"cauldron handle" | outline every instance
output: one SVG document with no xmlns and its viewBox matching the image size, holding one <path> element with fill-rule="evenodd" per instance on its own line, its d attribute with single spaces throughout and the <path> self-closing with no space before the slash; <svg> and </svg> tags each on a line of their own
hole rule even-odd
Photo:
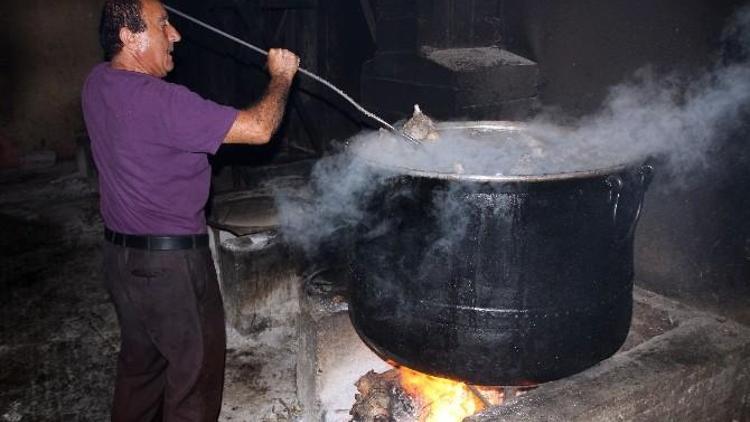
<svg viewBox="0 0 750 422">
<path fill-rule="evenodd" d="M 619 176 L 615 175 L 611 175 L 606 178 L 605 182 L 610 187 L 609 194 L 609 202 L 613 203 L 612 220 L 613 225 L 616 229 L 617 225 L 617 218 L 620 195 L 623 185 L 623 181 Z"/>
<path fill-rule="evenodd" d="M 652 179 L 653 175 L 653 166 L 650 164 L 644 164 L 639 168 L 638 173 L 640 177 L 639 183 L 640 183 L 639 191 L 640 195 L 636 212 L 632 222 L 628 231 L 625 238 L 631 236 L 640 217 L 641 212 L 646 190 Z"/>
<path fill-rule="evenodd" d="M 630 237 L 633 233 L 640 216 L 645 195 L 646 190 L 652 179 L 653 175 L 653 166 L 650 164 L 644 164 L 639 168 L 637 172 L 639 176 L 638 198 L 636 210 L 627 231 L 625 231 L 624 235 L 616 239 L 617 242 L 621 242 Z M 617 228 L 617 220 L 618 204 L 623 182 L 621 178 L 615 175 L 607 177 L 607 183 L 612 190 L 610 192 L 610 202 L 614 197 L 613 218 L 613 223 Z"/>
<path fill-rule="evenodd" d="M 652 165 L 647 163 L 638 168 L 639 183 L 638 190 L 638 205 L 628 228 L 623 235 L 616 238 L 616 242 L 621 242 L 633 235 L 637 223 L 641 216 L 641 210 L 643 207 L 643 200 L 646 193 L 646 189 L 651 182 L 654 168 Z M 614 203 L 612 210 L 612 223 L 617 229 L 617 215 L 623 183 L 622 179 L 616 175 L 611 175 L 605 180 L 610 189 L 609 194 L 609 201 Z"/>
</svg>

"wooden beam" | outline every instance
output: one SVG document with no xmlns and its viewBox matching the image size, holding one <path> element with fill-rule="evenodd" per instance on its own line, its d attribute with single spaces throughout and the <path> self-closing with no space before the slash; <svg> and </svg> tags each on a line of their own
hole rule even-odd
<svg viewBox="0 0 750 422">
<path fill-rule="evenodd" d="M 280 40 L 284 25 L 287 19 L 287 16 L 289 12 L 289 9 L 285 9 L 282 14 L 282 16 L 277 26 L 272 39 L 272 43 L 269 45 L 278 45 Z"/>
<path fill-rule="evenodd" d="M 376 44 L 376 21 L 373 10 L 370 0 L 360 0 L 360 4 L 373 42 Z"/>
<path fill-rule="evenodd" d="M 311 9 L 316 8 L 317 5 L 315 0 L 261 0 L 260 5 L 260 9 Z"/>
</svg>

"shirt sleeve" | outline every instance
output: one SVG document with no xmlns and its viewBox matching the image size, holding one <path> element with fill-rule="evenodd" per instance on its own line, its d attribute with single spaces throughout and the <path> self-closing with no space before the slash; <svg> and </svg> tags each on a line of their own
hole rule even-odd
<svg viewBox="0 0 750 422">
<path fill-rule="evenodd" d="M 167 137 L 166 141 L 173 147 L 182 151 L 215 154 L 223 142 L 239 111 L 234 108 L 222 105 L 203 98 L 185 87 L 177 84 L 166 83 L 158 101 L 164 101 L 163 112 L 163 121 L 165 126 Z"/>
</svg>

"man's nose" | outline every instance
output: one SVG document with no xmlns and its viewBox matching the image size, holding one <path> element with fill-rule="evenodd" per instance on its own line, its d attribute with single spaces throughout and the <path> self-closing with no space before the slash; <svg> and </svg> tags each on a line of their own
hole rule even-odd
<svg viewBox="0 0 750 422">
<path fill-rule="evenodd" d="M 178 42 L 181 40 L 181 36 L 177 29 L 172 26 L 170 26 L 169 39 L 172 43 Z"/>
</svg>

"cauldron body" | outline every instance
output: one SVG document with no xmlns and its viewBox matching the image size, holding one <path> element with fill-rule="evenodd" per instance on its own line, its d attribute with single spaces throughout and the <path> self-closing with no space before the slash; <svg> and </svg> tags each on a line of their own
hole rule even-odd
<svg viewBox="0 0 750 422">
<path fill-rule="evenodd" d="M 369 216 L 358 229 L 351 259 L 350 317 L 361 338 L 383 357 L 423 372 L 480 385 L 530 385 L 575 374 L 614 354 L 623 343 L 629 329 L 632 309 L 633 235 L 650 174 L 650 166 L 628 165 L 613 169 L 556 177 L 493 181 L 392 173 L 369 200 Z"/>
</svg>

